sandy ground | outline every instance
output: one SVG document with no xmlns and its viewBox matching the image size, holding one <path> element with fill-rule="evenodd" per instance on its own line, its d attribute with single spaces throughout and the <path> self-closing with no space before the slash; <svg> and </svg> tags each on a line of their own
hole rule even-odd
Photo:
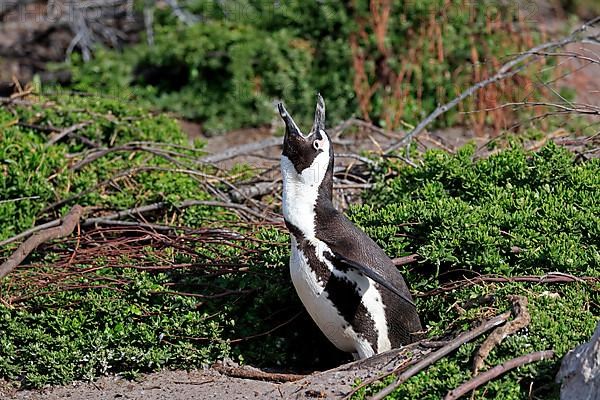
<svg viewBox="0 0 600 400">
<path fill-rule="evenodd" d="M 25 400 L 44 399 L 50 400 L 59 399 L 88 400 L 121 399 L 143 399 L 148 400 L 171 399 L 242 399 L 273 398 L 267 394 L 277 388 L 276 384 L 248 379 L 230 378 L 212 370 L 199 371 L 165 371 L 144 375 L 137 381 L 131 381 L 115 377 L 105 377 L 91 383 L 83 382 L 77 382 L 70 385 L 31 391 L 16 391 L 5 393 L 5 399 Z"/>
<path fill-rule="evenodd" d="M 314 373 L 294 382 L 280 383 L 267 382 L 259 380 L 237 378 L 225 375 L 212 368 L 187 372 L 183 371 L 165 371 L 143 375 L 135 382 L 116 377 L 104 377 L 94 382 L 77 382 L 66 386 L 52 387 L 39 390 L 30 390 L 18 391 L 10 388 L 9 384 L 0 385 L 0 396 L 7 400 L 55 400 L 59 399 L 82 400 L 128 399 L 151 400 L 193 400 L 216 399 L 220 400 L 257 399 L 342 399 L 352 390 L 352 386 L 356 379 L 364 380 L 389 371 L 406 359 L 404 353 L 398 350 L 393 350 L 366 360 L 353 362 L 328 371 Z M 253 368 L 234 366 L 234 369 L 245 371 L 259 371 Z M 429 350 L 412 348 L 412 354 Z"/>
</svg>

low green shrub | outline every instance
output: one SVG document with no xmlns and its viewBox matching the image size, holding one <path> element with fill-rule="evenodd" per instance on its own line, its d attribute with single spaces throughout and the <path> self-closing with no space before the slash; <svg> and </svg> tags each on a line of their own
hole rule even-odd
<svg viewBox="0 0 600 400">
<path fill-rule="evenodd" d="M 598 191 L 600 187 L 600 162 L 596 159 L 577 164 L 572 153 L 551 144 L 531 155 L 519 147 L 508 149 L 486 159 L 473 160 L 474 147 L 465 147 L 455 156 L 439 151 L 426 153 L 421 168 L 407 168 L 390 165 L 398 175 L 391 179 L 385 179 L 373 190 L 365 193 L 367 205 L 352 208 L 349 213 L 370 235 L 379 240 L 389 254 L 417 253 L 445 271 L 451 271 L 454 267 L 465 268 L 481 273 L 513 274 L 537 274 L 550 271 L 567 272 L 585 275 L 595 275 L 600 261 L 600 229 Z"/>
<path fill-rule="evenodd" d="M 163 200 L 175 206 L 148 216 L 152 222 L 199 228 L 226 228 L 245 235 L 245 240 L 205 242 L 193 233 L 185 243 L 136 238 L 135 233 L 126 234 L 145 245 L 133 253 L 118 253 L 120 248 L 86 259 L 75 258 L 68 272 L 90 271 L 72 276 L 72 288 L 55 285 L 56 268 L 75 253 L 76 237 L 43 246 L 28 258 L 29 267 L 16 270 L 0 284 L 0 377 L 18 381 L 26 388 L 93 378 L 109 373 L 127 375 L 164 368 L 195 368 L 228 355 L 253 365 L 286 368 L 324 368 L 349 359 L 330 345 L 305 313 L 291 285 L 288 270 L 288 234 L 279 227 L 246 225 L 225 209 L 201 206 L 177 210 L 176 203 L 186 199 L 213 199 L 199 180 L 172 169 L 174 160 L 183 166 L 215 174 L 208 166 L 193 164 L 189 157 L 201 151 L 201 145 L 185 147 L 186 139 L 172 119 L 111 99 L 74 96 L 53 105 L 0 109 L 0 240 L 65 213 L 74 203 L 101 207 L 96 212 L 128 208 Z M 364 205 L 351 207 L 348 215 L 380 243 L 391 257 L 417 253 L 421 260 L 403 268 L 430 337 L 467 329 L 473 321 L 509 309 L 508 294 L 528 296 L 532 321 L 528 329 L 510 336 L 490 354 L 489 365 L 535 350 L 553 348 L 559 356 L 590 336 L 598 316 L 598 284 L 587 282 L 563 284 L 493 283 L 466 286 L 431 297 L 428 292 L 451 280 L 483 274 L 540 275 L 553 271 L 598 278 L 600 163 L 595 159 L 577 163 L 573 154 L 552 144 L 533 154 L 515 146 L 485 159 L 476 159 L 470 146 L 453 155 L 437 151 L 427 152 L 420 167 L 408 167 L 386 159 L 378 160 L 374 171 L 377 187 L 365 193 Z M 478 342 L 472 343 L 407 382 L 393 395 L 397 398 L 437 398 L 469 377 L 471 356 Z M 538 398 L 557 398 L 554 377 L 560 358 L 518 369 L 485 386 L 478 396 L 511 399 L 527 398 L 530 386 Z M 31 125 L 66 127 L 85 120 L 91 124 L 77 132 L 103 147 L 142 142 L 181 153 L 173 160 L 145 151 L 110 152 L 80 169 L 71 168 L 90 153 L 76 136 L 46 147 L 47 134 Z M 147 166 L 159 168 L 130 174 L 125 180 L 114 179 L 110 184 L 100 184 L 122 171 Z M 141 269 L 167 261 L 189 266 L 166 271 Z M 483 306 L 465 306 L 484 295 L 492 295 L 495 301 Z M 221 271 L 215 265 L 245 265 L 245 270 Z M 78 194 L 82 195 L 46 211 L 47 205 Z M 13 245 L 1 249 L 4 257 L 13 249 Z"/>
<path fill-rule="evenodd" d="M 230 345 L 222 339 L 223 329 L 234 322 L 226 319 L 224 314 L 212 315 L 198 308 L 198 301 L 192 297 L 178 296 L 151 296 L 152 291 L 166 291 L 164 284 L 173 281 L 167 274 L 150 274 L 131 269 L 115 273 L 108 267 L 106 271 L 99 270 L 95 276 L 107 280 L 111 278 L 130 281 L 123 289 L 95 288 L 81 289 L 46 295 L 30 300 L 14 309 L 4 306 L 0 307 L 0 373 L 3 378 L 21 382 L 21 387 L 38 387 L 49 384 L 65 384 L 77 380 L 90 380 L 109 373 L 118 373 L 133 377 L 139 371 L 155 371 L 167 366 L 171 368 L 184 368 L 197 367 L 230 354 Z M 205 338 L 201 346 L 194 345 L 191 340 L 179 340 L 179 336 Z"/>
<path fill-rule="evenodd" d="M 519 399 L 536 398 L 558 398 L 557 384 L 553 383 L 562 357 L 568 350 L 587 340 L 593 332 L 600 313 L 598 283 L 544 284 L 513 283 L 469 285 L 435 295 L 424 295 L 448 281 L 488 274 L 505 276 L 542 275 L 555 272 L 599 278 L 600 274 L 600 202 L 600 163 L 597 158 L 579 164 L 571 152 L 550 144 L 535 154 L 518 147 L 511 148 L 485 159 L 474 159 L 474 147 L 463 148 L 456 156 L 436 150 L 425 154 L 422 166 L 415 168 L 387 162 L 382 171 L 392 171 L 393 177 L 380 176 L 381 181 L 374 190 L 365 193 L 365 205 L 353 207 L 350 211 L 351 218 L 360 225 L 393 256 L 417 253 L 422 258 L 419 263 L 403 270 L 417 296 L 416 302 L 430 335 L 442 335 L 450 330 L 465 330 L 475 320 L 509 309 L 508 295 L 527 295 L 532 321 L 527 328 L 509 337 L 493 351 L 487 362 L 492 366 L 533 351 L 554 349 L 558 358 L 520 368 L 488 384 L 479 390 L 475 398 Z M 472 355 L 482 340 L 461 347 L 457 353 L 435 364 L 403 384 L 390 398 L 401 399 L 411 398 L 438 399 L 471 376 Z M 490 295 L 496 301 L 486 306 L 462 310 L 461 306 Z M 359 399 L 382 388 L 380 383 L 354 397 Z"/>
</svg>

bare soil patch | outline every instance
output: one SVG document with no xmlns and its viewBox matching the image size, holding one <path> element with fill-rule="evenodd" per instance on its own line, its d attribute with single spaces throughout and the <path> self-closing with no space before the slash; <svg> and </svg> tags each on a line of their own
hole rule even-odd
<svg viewBox="0 0 600 400">
<path fill-rule="evenodd" d="M 277 383 L 251 379 L 244 379 L 225 375 L 219 372 L 220 368 L 213 367 L 201 370 L 189 371 L 165 371 L 141 375 L 137 382 L 113 376 L 103 377 L 94 382 L 76 382 L 70 385 L 45 388 L 40 390 L 28 390 L 18 391 L 10 388 L 9 384 L 0 387 L 0 393 L 8 400 L 34 400 L 38 399 L 51 400 L 65 399 L 78 400 L 133 399 L 156 400 L 169 399 L 173 400 L 204 399 L 234 400 L 241 399 L 342 399 L 352 390 L 352 386 L 356 379 L 365 380 L 393 369 L 395 365 L 400 364 L 405 357 L 404 352 L 397 350 L 393 350 L 366 360 L 353 362 L 324 372 L 316 372 L 294 382 Z M 237 368 L 251 372 L 259 371 L 251 367 Z M 421 351 L 415 348 L 414 352 Z"/>
</svg>

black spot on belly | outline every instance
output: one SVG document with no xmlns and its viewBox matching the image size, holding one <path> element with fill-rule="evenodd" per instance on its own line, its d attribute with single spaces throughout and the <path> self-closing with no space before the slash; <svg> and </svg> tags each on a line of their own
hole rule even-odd
<svg viewBox="0 0 600 400">
<path fill-rule="evenodd" d="M 339 313 L 356 332 L 370 343 L 374 351 L 378 353 L 377 340 L 377 333 L 374 321 L 367 309 L 362 303 L 356 283 L 348 279 L 335 276 L 329 269 L 325 263 L 321 262 L 317 256 L 317 249 L 304 236 L 300 229 L 291 223 L 285 221 L 288 229 L 294 236 L 298 244 L 298 248 L 307 258 L 310 267 L 316 275 L 318 280 L 324 287 L 325 293 L 327 297 L 336 307 Z M 344 263 L 335 263 L 335 258 L 330 253 L 325 253 L 324 257 L 331 261 L 335 268 L 346 273 L 349 269 Z"/>
<path fill-rule="evenodd" d="M 332 274 L 326 284 L 324 289 L 328 297 L 336 307 L 345 320 L 349 322 L 357 333 L 358 333 L 370 343 L 376 353 L 378 352 L 377 341 L 377 333 L 374 321 L 370 314 L 361 301 L 356 283 L 347 279 L 338 277 Z"/>
</svg>

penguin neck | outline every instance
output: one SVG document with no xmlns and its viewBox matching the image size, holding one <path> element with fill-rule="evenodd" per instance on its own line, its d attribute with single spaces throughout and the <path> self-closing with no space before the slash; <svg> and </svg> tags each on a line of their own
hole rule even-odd
<svg viewBox="0 0 600 400">
<path fill-rule="evenodd" d="M 284 219 L 287 225 L 293 225 L 294 229 L 289 231 L 298 231 L 303 235 L 305 239 L 311 240 L 316 239 L 316 226 L 317 214 L 335 211 L 332 201 L 333 177 L 333 161 L 330 162 L 325 173 L 320 181 L 309 183 L 300 179 L 296 173 L 285 166 L 283 160 L 282 164 L 283 186 L 282 207 Z"/>
</svg>

